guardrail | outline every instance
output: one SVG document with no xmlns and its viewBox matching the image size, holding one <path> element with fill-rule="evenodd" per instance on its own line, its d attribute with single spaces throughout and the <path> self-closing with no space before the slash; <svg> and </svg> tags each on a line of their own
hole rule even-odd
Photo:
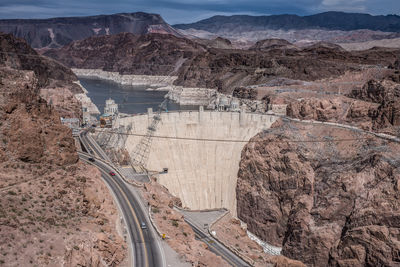
<svg viewBox="0 0 400 267">
<path fill-rule="evenodd" d="M 209 234 L 215 239 L 222 244 L 233 253 L 244 260 L 247 263 L 251 266 L 255 266 L 255 261 L 246 255 L 243 254 L 234 247 L 227 243 L 223 240 L 218 237 L 218 235 L 215 235 L 215 237 L 212 233 L 212 227 L 217 223 L 220 221 L 229 214 L 229 213 L 228 209 L 227 211 L 214 221 L 207 229 Z"/>
</svg>

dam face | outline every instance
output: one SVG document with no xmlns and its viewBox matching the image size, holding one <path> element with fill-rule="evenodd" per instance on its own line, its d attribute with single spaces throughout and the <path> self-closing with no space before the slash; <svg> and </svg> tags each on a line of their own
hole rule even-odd
<svg viewBox="0 0 400 267">
<path fill-rule="evenodd" d="M 164 168 L 168 168 L 168 173 L 159 175 L 158 182 L 165 186 L 173 194 L 181 199 L 183 206 L 195 210 L 221 208 L 227 208 L 236 216 L 236 187 L 241 151 L 247 142 L 229 142 L 206 140 L 184 140 L 153 137 L 148 161 L 146 166 L 149 171 L 160 171 Z M 154 134 L 158 136 L 179 137 L 201 139 L 240 140 L 247 141 L 261 131 L 270 127 L 277 117 L 273 115 L 253 114 L 230 112 L 190 111 L 186 112 L 179 112 L 161 113 L 161 119 Z M 146 134 L 147 130 L 153 119 L 153 115 L 148 114 L 122 118 L 118 120 L 119 125 L 131 126 L 131 133 Z M 134 149 L 142 137 L 129 135 L 127 139 L 125 145 L 132 158 Z"/>
</svg>

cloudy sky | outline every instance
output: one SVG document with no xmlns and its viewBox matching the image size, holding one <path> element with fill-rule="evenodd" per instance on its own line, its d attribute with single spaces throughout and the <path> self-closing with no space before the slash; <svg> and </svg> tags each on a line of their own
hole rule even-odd
<svg viewBox="0 0 400 267">
<path fill-rule="evenodd" d="M 192 22 L 218 14 L 223 15 L 246 14 L 255 15 L 288 14 L 308 15 L 326 11 L 339 11 L 369 13 L 375 15 L 395 14 L 400 15 L 400 0 L 288 0 L 290 1 L 282 0 L 0 0 L 0 18 L 44 18 L 64 16 L 80 16 L 126 12 L 132 12 L 141 11 L 161 14 L 166 21 L 171 24 Z"/>
</svg>

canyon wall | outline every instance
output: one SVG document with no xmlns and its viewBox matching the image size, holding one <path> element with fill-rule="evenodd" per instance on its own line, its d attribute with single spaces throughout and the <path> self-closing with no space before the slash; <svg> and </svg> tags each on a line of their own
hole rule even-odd
<svg viewBox="0 0 400 267">
<path fill-rule="evenodd" d="M 243 151 L 238 175 L 237 198 L 238 217 L 245 222 L 250 230 L 269 243 L 283 248 L 282 255 L 301 261 L 311 266 L 397 266 L 400 261 L 399 255 L 400 247 L 398 240 L 400 228 L 399 222 L 400 166 L 399 145 L 358 131 L 323 125 L 319 126 L 288 122 L 274 125 L 271 129 L 252 138 L 252 142 L 246 145 Z"/>
</svg>

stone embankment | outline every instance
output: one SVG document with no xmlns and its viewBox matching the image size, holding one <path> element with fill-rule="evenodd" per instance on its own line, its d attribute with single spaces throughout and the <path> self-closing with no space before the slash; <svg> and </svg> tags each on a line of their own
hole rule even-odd
<svg viewBox="0 0 400 267">
<path fill-rule="evenodd" d="M 91 98 L 87 96 L 88 92 L 81 84 L 79 81 L 74 82 L 74 83 L 81 87 L 84 93 L 81 93 L 75 94 L 75 98 L 81 102 L 82 108 L 87 110 L 88 113 L 93 114 L 100 114 L 100 112 L 97 106 L 92 102 Z"/>
<path fill-rule="evenodd" d="M 109 72 L 98 69 L 71 69 L 78 77 L 100 79 L 115 82 L 124 85 L 132 85 L 136 86 L 140 85 L 160 87 L 165 86 L 171 85 L 178 78 L 175 76 L 160 76 L 138 75 L 122 75 L 117 72 Z"/>
<path fill-rule="evenodd" d="M 178 103 L 181 105 L 199 105 L 208 106 L 213 98 L 217 95 L 217 91 L 215 89 L 201 88 L 187 88 L 180 86 L 169 86 L 165 87 L 169 92 L 165 97 L 168 99 Z"/>
</svg>

